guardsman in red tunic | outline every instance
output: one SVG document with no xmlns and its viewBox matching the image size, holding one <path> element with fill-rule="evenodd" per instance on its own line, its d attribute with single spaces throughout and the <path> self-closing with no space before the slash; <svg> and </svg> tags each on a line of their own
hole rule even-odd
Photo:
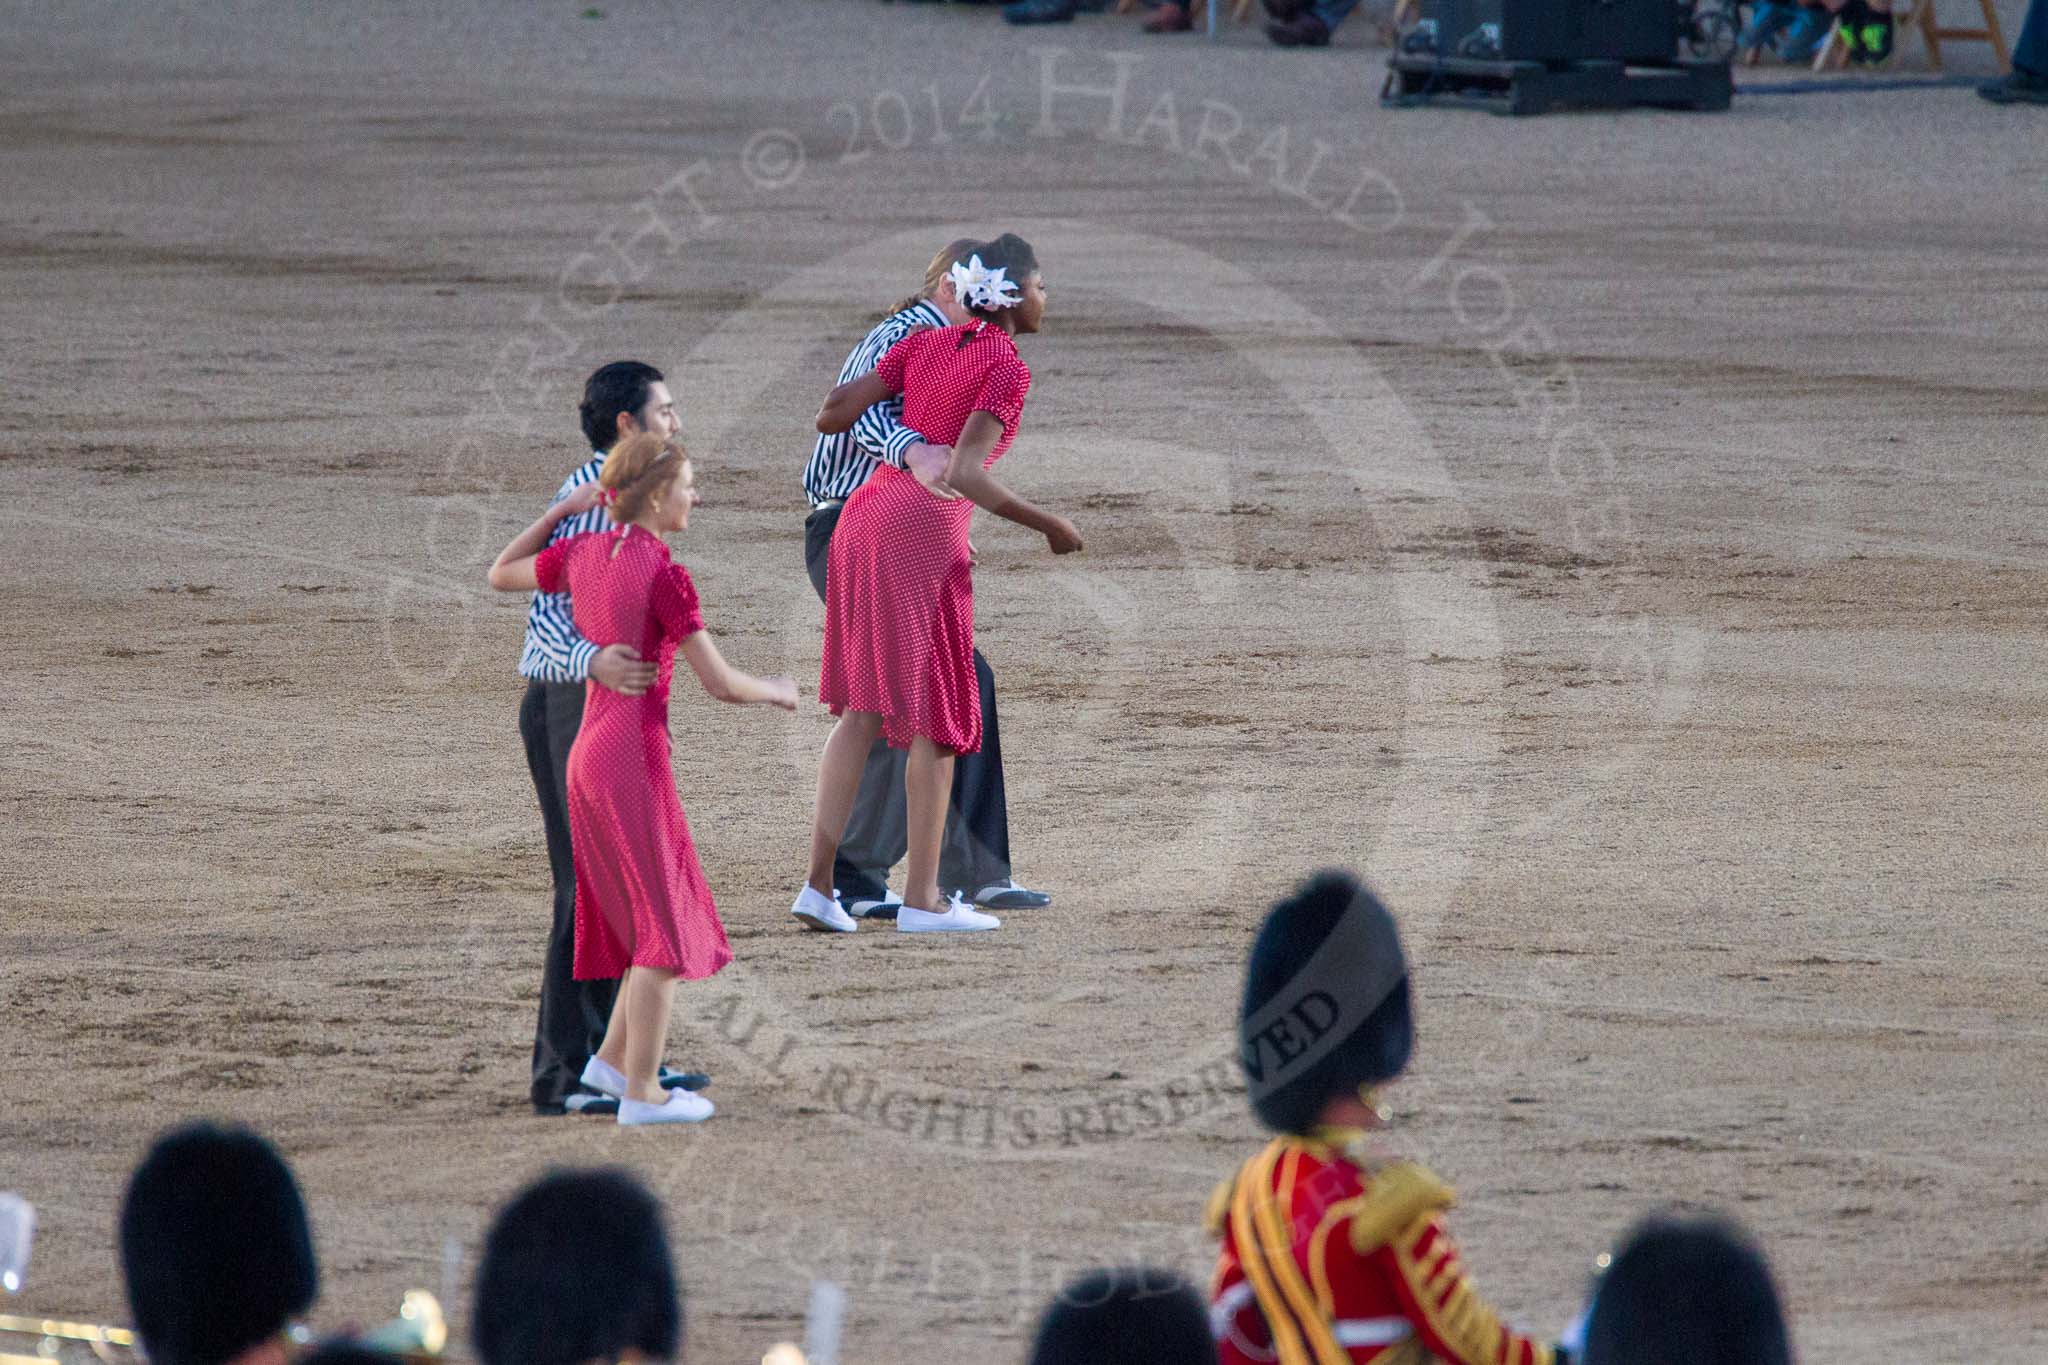
<svg viewBox="0 0 2048 1365">
<path fill-rule="evenodd" d="M 1346 874 L 1325 871 L 1273 909 L 1252 948 L 1240 1027 L 1241 1056 L 1254 1111 L 1278 1136 L 1214 1192 L 1207 1222 L 1222 1244 L 1210 1316 L 1222 1365 L 1426 1365 L 1565 1365 L 1561 1350 L 1508 1329 L 1475 1291 L 1441 1216 L 1453 1202 L 1452 1190 L 1419 1165 L 1374 1156 L 1365 1149 L 1366 1134 L 1380 1123 L 1374 1090 L 1404 1070 L 1414 1043 L 1407 969 L 1394 920 L 1377 898 Z"/>
</svg>

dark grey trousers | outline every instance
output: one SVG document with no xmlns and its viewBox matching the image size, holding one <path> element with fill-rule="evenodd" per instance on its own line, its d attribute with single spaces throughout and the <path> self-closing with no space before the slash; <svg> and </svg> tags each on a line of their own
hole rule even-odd
<svg viewBox="0 0 2048 1365">
<path fill-rule="evenodd" d="M 982 744 L 977 752 L 957 756 L 939 871 L 943 890 L 961 889 L 969 893 L 1011 877 L 1009 833 L 993 672 L 979 648 L 974 653 L 982 720 Z M 904 781 L 906 753 L 878 739 L 865 767 L 857 799 L 839 848 L 834 877 L 844 902 L 881 898 L 889 871 L 907 852 L 907 814 Z M 805 567 L 818 596 L 824 601 L 829 544 L 842 508 L 830 506 L 812 511 L 805 523 Z"/>
<path fill-rule="evenodd" d="M 616 980 L 577 981 L 573 978 L 575 870 L 567 803 L 566 764 L 583 716 L 585 684 L 549 684 L 531 681 L 520 706 L 519 725 L 542 814 L 553 884 L 553 917 L 545 958 L 532 1067 L 531 1097 L 536 1106 L 553 1107 L 579 1088 L 582 1069 L 601 1044 L 617 992 Z"/>
</svg>

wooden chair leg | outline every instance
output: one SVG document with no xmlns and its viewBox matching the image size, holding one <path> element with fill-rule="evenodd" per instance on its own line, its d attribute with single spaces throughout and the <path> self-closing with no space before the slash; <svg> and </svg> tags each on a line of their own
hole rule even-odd
<svg viewBox="0 0 2048 1365">
<path fill-rule="evenodd" d="M 2001 74 L 2009 74 L 2011 70 L 2010 53 L 2004 37 L 1998 13 L 1992 0 L 1980 0 L 1988 38 L 1996 56 L 1998 67 Z"/>
<path fill-rule="evenodd" d="M 1918 18 L 1918 24 L 1928 56 L 1931 69 L 1937 72 L 1943 71 L 1943 61 L 1940 44 L 1940 31 L 1935 14 L 1935 4 L 1928 0 L 1921 6 Z"/>
<path fill-rule="evenodd" d="M 1253 0 L 1234 0 L 1233 15 L 1236 21 L 1240 24 L 1250 22 Z"/>
</svg>

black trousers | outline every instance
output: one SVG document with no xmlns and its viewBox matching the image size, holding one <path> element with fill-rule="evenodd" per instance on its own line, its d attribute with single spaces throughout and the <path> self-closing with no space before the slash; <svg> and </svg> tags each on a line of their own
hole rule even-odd
<svg viewBox="0 0 2048 1365">
<path fill-rule="evenodd" d="M 969 894 L 984 886 L 1009 880 L 1011 873 L 1009 834 L 994 679 L 986 659 L 978 648 L 974 652 L 982 722 L 982 744 L 976 753 L 957 755 L 939 869 L 941 890 L 962 890 Z M 840 845 L 833 878 L 845 902 L 881 898 L 888 873 L 907 851 L 906 751 L 892 749 L 879 737 L 864 769 L 857 799 Z M 837 505 L 813 510 L 805 522 L 805 568 L 821 601 L 825 598 L 829 543 L 842 509 Z"/>
<path fill-rule="evenodd" d="M 532 1064 L 531 1098 L 537 1106 L 557 1105 L 579 1088 L 582 1069 L 601 1044 L 617 992 L 616 980 L 575 981 L 573 975 L 575 872 L 566 794 L 566 763 L 582 719 L 585 694 L 584 684 L 549 684 L 531 681 L 520 706 L 519 725 L 541 810 L 553 883 L 553 919 L 546 952 Z"/>
</svg>

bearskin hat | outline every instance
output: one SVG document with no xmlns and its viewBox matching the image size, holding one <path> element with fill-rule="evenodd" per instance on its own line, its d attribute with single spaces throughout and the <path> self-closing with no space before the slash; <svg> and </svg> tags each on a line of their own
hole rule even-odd
<svg viewBox="0 0 2048 1365">
<path fill-rule="evenodd" d="M 1407 970 L 1396 923 L 1382 902 L 1348 873 L 1328 869 L 1311 877 L 1269 913 L 1252 946 L 1240 1018 L 1240 1058 L 1254 1111 L 1265 1125 L 1280 1132 L 1308 1134 L 1328 1100 L 1392 1079 L 1405 1068 L 1413 1049 L 1413 1026 Z"/>
<path fill-rule="evenodd" d="M 151 1365 L 221 1365 L 280 1332 L 313 1304 L 318 1292 L 317 1270 L 305 1206 L 291 1171 L 272 1145 L 252 1131 L 201 1123 L 181 1128 L 161 1137 L 131 1178 L 119 1215 L 120 1252 L 132 1316 Z"/>
</svg>

